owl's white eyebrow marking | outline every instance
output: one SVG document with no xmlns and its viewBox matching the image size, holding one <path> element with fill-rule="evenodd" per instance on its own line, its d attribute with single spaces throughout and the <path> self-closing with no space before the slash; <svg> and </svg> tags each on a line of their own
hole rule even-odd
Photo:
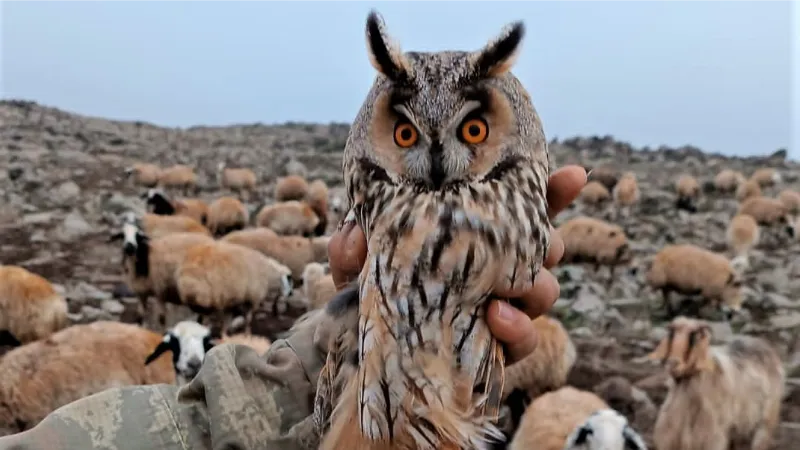
<svg viewBox="0 0 800 450">
<path fill-rule="evenodd" d="M 467 100 L 456 115 L 454 115 L 452 119 L 448 124 L 446 128 L 448 130 L 452 130 L 456 128 L 469 114 L 484 107 L 483 103 L 477 100 Z"/>
<path fill-rule="evenodd" d="M 414 117 L 414 115 L 405 105 L 401 104 L 392 105 L 392 109 L 397 113 L 403 116 L 414 125 L 417 130 L 417 132 L 421 134 L 421 129 Z"/>
</svg>

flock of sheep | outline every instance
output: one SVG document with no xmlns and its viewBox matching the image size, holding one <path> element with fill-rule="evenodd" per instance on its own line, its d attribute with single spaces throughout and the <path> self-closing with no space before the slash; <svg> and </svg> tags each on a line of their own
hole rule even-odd
<svg viewBox="0 0 800 450">
<path fill-rule="evenodd" d="M 325 183 L 290 174 L 275 181 L 274 203 L 265 206 L 252 217 L 244 203 L 257 188 L 258 179 L 250 169 L 218 166 L 218 186 L 233 193 L 207 203 L 191 196 L 198 180 L 191 166 L 178 165 L 164 169 L 152 164 L 135 164 L 125 172 L 141 190 L 147 213 L 125 212 L 110 240 L 121 245 L 125 282 L 140 301 L 140 325 L 105 321 L 69 326 L 66 301 L 45 278 L 14 265 L 0 266 L 0 342 L 18 347 L 0 358 L 0 436 L 29 429 L 57 407 L 112 386 L 186 382 L 197 373 L 207 351 L 218 342 L 243 343 L 263 354 L 270 347 L 269 339 L 251 334 L 252 315 L 259 307 L 280 315 L 293 298 L 301 297 L 302 309 L 322 308 L 337 291 L 327 267 L 328 228 L 347 212 L 342 199 L 330 193 Z M 708 323 L 678 315 L 650 358 L 664 363 L 674 382 L 656 421 L 653 438 L 658 450 L 727 449 L 735 440 L 754 450 L 766 450 L 778 423 L 785 373 L 777 352 L 766 341 L 751 337 L 740 337 L 724 346 L 712 346 Z M 534 353 L 507 368 L 504 396 L 508 399 L 504 413 L 520 420 L 508 447 L 512 449 L 646 449 L 645 441 L 623 416 L 595 394 L 566 385 L 567 377 L 577 358 L 577 350 L 564 326 L 553 317 L 543 316 L 533 321 L 539 335 Z M 665 308 L 674 316 L 670 292 L 703 297 L 730 316 L 741 309 L 743 273 L 749 267 L 748 254 L 769 231 L 778 239 L 795 239 L 800 229 L 800 193 L 784 190 L 774 198 L 761 193 L 782 183 L 777 171 L 763 167 L 747 178 L 735 171 L 722 170 L 713 181 L 719 195 L 735 195 L 740 205 L 726 232 L 731 257 L 689 244 L 664 246 L 653 258 L 646 273 L 646 285 L 663 292 Z M 578 216 L 558 227 L 566 245 L 562 264 L 586 263 L 610 267 L 609 283 L 614 281 L 614 268 L 635 262 L 623 227 L 596 217 Z M 627 172 L 620 177 L 599 167 L 592 172 L 579 200 L 590 208 L 614 202 L 614 217 L 629 217 L 641 198 L 635 174 Z M 675 207 L 694 212 L 701 189 L 700 183 L 689 175 L 676 180 Z M 197 314 L 198 320 L 173 321 L 169 311 L 179 304 Z M 231 315 L 245 317 L 245 333 L 228 335 Z"/>
</svg>

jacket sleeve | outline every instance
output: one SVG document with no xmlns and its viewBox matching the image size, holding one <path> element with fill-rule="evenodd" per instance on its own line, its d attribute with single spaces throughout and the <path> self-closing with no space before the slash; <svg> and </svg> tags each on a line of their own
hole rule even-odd
<svg viewBox="0 0 800 450">
<path fill-rule="evenodd" d="M 169 385 L 133 386 L 110 389 L 76 401 L 57 409 L 33 428 L 18 434 L 0 438 L 0 450 L 208 450 L 225 448 L 231 450 L 303 450 L 315 448 L 318 442 L 312 415 L 317 378 L 324 362 L 326 343 L 319 341 L 322 312 L 317 317 L 297 323 L 286 339 L 275 341 L 263 357 L 244 345 L 223 344 L 209 350 L 199 374 L 182 389 Z"/>
</svg>

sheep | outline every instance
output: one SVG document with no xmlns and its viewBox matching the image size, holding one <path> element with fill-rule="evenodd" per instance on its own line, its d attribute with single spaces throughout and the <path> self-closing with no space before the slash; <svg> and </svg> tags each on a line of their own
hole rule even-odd
<svg viewBox="0 0 800 450">
<path fill-rule="evenodd" d="M 197 177 L 194 171 L 191 167 L 184 165 L 178 164 L 166 168 L 161 171 L 159 178 L 159 185 L 164 188 L 181 188 L 185 196 L 192 190 L 196 190 Z"/>
<path fill-rule="evenodd" d="M 149 189 L 144 196 L 147 205 L 151 213 L 158 215 L 179 215 L 192 218 L 204 226 L 206 225 L 209 208 L 205 202 L 199 199 L 190 199 L 188 198 L 171 200 L 161 189 Z"/>
<path fill-rule="evenodd" d="M 12 265 L 0 265 L 0 345 L 18 346 L 33 341 L 44 338 L 66 327 L 68 323 L 68 308 L 66 300 L 58 294 L 52 284 L 45 278 L 24 268 Z"/>
<path fill-rule="evenodd" d="M 16 348 L 3 356 L 0 370 L 0 436 L 21 432 L 33 427 L 51 412 L 73 401 L 114 387 L 156 384 L 173 384 L 176 380 L 176 374 L 169 358 L 160 358 L 146 368 L 141 362 L 162 339 L 160 334 L 130 324 L 108 321 L 97 321 L 89 324 L 74 325 L 59 331 L 44 339 Z"/>
<path fill-rule="evenodd" d="M 762 196 L 758 196 L 749 198 L 740 204 L 737 213 L 751 216 L 760 225 L 772 229 L 779 227 L 784 227 L 786 233 L 792 238 L 794 237 L 794 228 L 791 226 L 792 222 L 792 217 L 787 206 L 779 199 Z"/>
<path fill-rule="evenodd" d="M 186 216 L 167 216 L 149 213 L 146 213 L 139 217 L 133 212 L 129 211 L 123 215 L 122 222 L 136 225 L 151 239 L 156 239 L 169 234 L 176 233 L 190 233 L 211 236 L 210 230 L 193 218 Z M 111 240 L 117 238 L 121 238 L 121 233 L 113 234 Z"/>
<path fill-rule="evenodd" d="M 134 177 L 135 184 L 149 188 L 155 187 L 159 182 L 161 171 L 160 167 L 154 164 L 144 163 L 136 163 L 129 167 L 125 168 L 125 172 L 126 178 Z"/>
<path fill-rule="evenodd" d="M 230 233 L 220 240 L 237 244 L 259 251 L 266 256 L 274 259 L 289 268 L 294 279 L 301 280 L 307 264 L 311 262 L 323 263 L 328 260 L 327 247 L 330 237 L 326 236 L 308 239 L 298 236 L 281 236 L 268 228 L 256 227 Z"/>
<path fill-rule="evenodd" d="M 736 198 L 740 203 L 745 201 L 750 198 L 757 197 L 762 195 L 762 191 L 760 185 L 756 181 L 752 180 L 747 180 L 740 184 L 737 189 L 735 194 Z"/>
<path fill-rule="evenodd" d="M 161 304 L 181 304 L 178 296 L 176 280 L 176 271 L 189 248 L 202 244 L 214 242 L 212 236 L 196 233 L 175 233 L 151 239 L 147 233 L 133 223 L 125 223 L 121 232 L 112 236 L 114 240 L 123 239 L 123 265 L 126 283 L 139 299 L 139 323 L 155 328 L 149 319 L 155 314 L 147 314 L 147 303 L 149 296 L 155 297 Z"/>
<path fill-rule="evenodd" d="M 630 427 L 626 418 L 611 408 L 596 394 L 569 386 L 565 386 L 555 391 L 546 393 L 534 400 L 524 413 L 521 423 L 508 446 L 509 450 L 576 450 L 580 449 L 591 450 L 647 450 L 646 444 L 640 435 Z"/>
<path fill-rule="evenodd" d="M 653 434 L 654 445 L 660 450 L 726 450 L 730 448 L 745 448 L 755 450 L 766 450 L 770 448 L 772 436 L 780 420 L 780 412 L 786 374 L 779 355 L 768 342 L 758 337 L 738 335 L 725 345 L 711 346 L 711 326 L 705 321 L 679 316 L 670 323 L 667 334 L 648 358 L 664 364 L 671 378 L 670 389 L 659 411 Z"/>
<path fill-rule="evenodd" d="M 640 197 L 640 192 L 635 174 L 632 172 L 625 172 L 614 187 L 612 191 L 614 201 L 619 208 L 623 211 L 625 216 L 629 215 L 631 207 L 639 201 Z"/>
<path fill-rule="evenodd" d="M 319 222 L 312 233 L 316 236 L 320 236 L 324 235 L 327 229 L 328 219 L 328 201 L 329 191 L 327 186 L 323 180 L 318 179 L 314 181 L 309 185 L 307 197 L 306 201 L 314 212 L 318 215 Z"/>
<path fill-rule="evenodd" d="M 144 360 L 145 366 L 150 364 L 168 351 L 172 353 L 172 362 L 178 385 L 183 385 L 195 377 L 199 371 L 205 358 L 205 354 L 216 345 L 225 344 L 232 344 L 245 345 L 254 349 L 259 355 L 263 355 L 268 351 L 271 344 L 269 340 L 258 335 L 246 334 L 224 335 L 219 339 L 213 339 L 209 328 L 193 320 L 184 320 L 176 324 L 165 332 L 158 343 L 151 347 L 152 351 Z"/>
<path fill-rule="evenodd" d="M 259 212 L 256 217 L 256 225 L 262 227 L 270 228 L 280 235 L 301 235 L 305 237 L 311 237 L 320 222 L 319 218 L 312 208 L 305 202 L 292 200 L 265 206 Z"/>
<path fill-rule="evenodd" d="M 777 198 L 785 205 L 791 215 L 796 216 L 800 216 L 800 192 L 795 191 L 786 189 L 779 193 Z"/>
<path fill-rule="evenodd" d="M 691 213 L 697 212 L 697 202 L 700 192 L 700 185 L 694 176 L 684 174 L 677 179 L 675 186 L 677 197 L 675 205 L 677 209 L 687 211 Z"/>
<path fill-rule="evenodd" d="M 591 183 L 595 181 L 600 183 L 609 191 L 613 190 L 619 178 L 616 172 L 613 168 L 606 166 L 601 166 L 593 169 L 589 170 L 587 177 L 587 181 Z"/>
<path fill-rule="evenodd" d="M 756 221 L 749 215 L 741 214 L 735 216 L 730 222 L 726 232 L 726 237 L 728 246 L 733 252 L 735 256 L 745 255 L 758 244 L 760 237 L 759 227 Z"/>
<path fill-rule="evenodd" d="M 750 179 L 758 183 L 761 188 L 770 187 L 779 184 L 782 180 L 780 175 L 775 169 L 771 168 L 759 168 L 751 175 Z"/>
<path fill-rule="evenodd" d="M 720 193 L 734 193 L 740 185 L 746 181 L 745 177 L 741 172 L 728 169 L 723 169 L 714 177 L 714 190 Z"/>
<path fill-rule="evenodd" d="M 194 312 L 203 315 L 214 312 L 216 321 L 221 323 L 221 334 L 225 336 L 227 329 L 226 312 L 232 309 L 244 308 L 246 329 L 250 330 L 254 310 L 275 290 L 279 288 L 283 299 L 291 295 L 293 284 L 290 270 L 273 259 L 247 247 L 224 241 L 216 241 L 197 245 L 188 249 L 176 272 L 176 282 L 180 301 Z"/>
<path fill-rule="evenodd" d="M 308 196 L 309 187 L 307 181 L 302 176 L 296 175 L 290 175 L 278 178 L 275 186 L 274 197 L 276 202 L 292 201 L 293 200 L 299 201 L 304 199 Z"/>
<path fill-rule="evenodd" d="M 252 191 L 256 189 L 257 179 L 255 174 L 251 169 L 245 168 L 226 168 L 226 164 L 224 161 L 219 163 L 217 168 L 219 183 L 222 188 L 229 189 L 242 195 L 243 191 L 248 199 Z"/>
<path fill-rule="evenodd" d="M 747 260 L 743 258 L 728 259 L 722 255 L 690 244 L 676 244 L 665 246 L 656 254 L 646 275 L 646 281 L 649 286 L 662 291 L 663 304 L 671 318 L 675 314 L 669 297 L 672 291 L 688 295 L 699 294 L 705 299 L 715 304 L 729 318 L 740 309 L 743 301 L 741 289 Z"/>
<path fill-rule="evenodd" d="M 245 205 L 237 199 L 232 197 L 225 196 L 217 199 L 210 204 L 207 220 L 208 228 L 215 237 L 221 237 L 233 231 L 244 229 L 249 222 L 249 213 Z"/>
<path fill-rule="evenodd" d="M 595 271 L 599 270 L 600 265 L 609 265 L 609 273 L 608 284 L 612 281 L 616 266 L 629 263 L 632 259 L 629 243 L 624 231 L 621 227 L 595 218 L 584 216 L 579 216 L 571 219 L 557 228 L 564 242 L 564 254 L 561 261 L 562 264 L 578 263 L 593 263 Z"/>
<path fill-rule="evenodd" d="M 309 309 L 315 309 L 322 308 L 337 292 L 337 290 L 331 274 L 326 274 L 325 266 L 316 262 L 309 262 L 305 267 L 302 277 L 303 283 L 303 291 L 309 304 Z"/>
<path fill-rule="evenodd" d="M 604 185 L 597 181 L 590 181 L 585 185 L 581 191 L 580 196 L 581 201 L 587 205 L 598 206 L 608 201 L 611 197 L 609 190 Z"/>
</svg>

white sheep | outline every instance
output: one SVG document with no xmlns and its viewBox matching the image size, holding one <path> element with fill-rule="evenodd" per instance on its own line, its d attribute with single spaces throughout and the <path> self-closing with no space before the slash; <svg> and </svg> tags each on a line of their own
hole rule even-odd
<svg viewBox="0 0 800 450">
<path fill-rule="evenodd" d="M 58 294 L 53 286 L 47 279 L 24 268 L 12 265 L 0 265 L 0 344 L 16 346 L 46 337 L 55 332 L 67 326 L 68 322 L 67 312 L 68 308 L 66 300 Z"/>
<path fill-rule="evenodd" d="M 42 339 L 19 347 L 4 355 L 0 366 L 0 436 L 21 432 L 33 427 L 51 412 L 75 400 L 115 387 L 153 384 L 174 383 L 176 378 L 170 358 L 165 357 L 146 367 L 142 362 L 163 337 L 159 334 L 133 325 L 108 321 L 97 321 L 89 324 L 71 326 Z"/>
<path fill-rule="evenodd" d="M 653 439 L 658 450 L 727 450 L 734 447 L 761 450 L 770 448 L 772 436 L 780 421 L 780 412 L 786 374 L 780 357 L 770 344 L 761 338 L 739 335 L 723 346 L 711 346 L 711 328 L 707 322 L 678 316 L 670 323 L 667 335 L 648 357 L 665 365 L 672 379 L 670 390 L 661 406 L 654 428 Z"/>
</svg>

